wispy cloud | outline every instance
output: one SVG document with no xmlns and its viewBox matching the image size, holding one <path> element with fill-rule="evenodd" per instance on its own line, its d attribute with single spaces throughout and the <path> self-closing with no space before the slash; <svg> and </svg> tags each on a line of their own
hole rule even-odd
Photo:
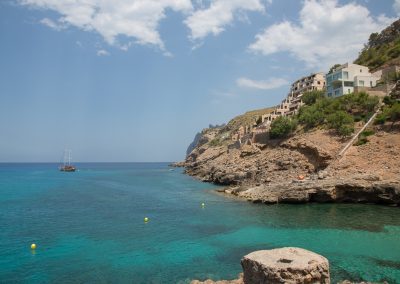
<svg viewBox="0 0 400 284">
<path fill-rule="evenodd" d="M 111 54 L 106 50 L 102 49 L 97 51 L 97 56 L 108 56 Z"/>
<path fill-rule="evenodd" d="M 285 21 L 268 27 L 261 33 L 256 35 L 255 42 L 250 45 L 249 49 L 254 52 L 259 54 L 268 55 L 279 52 L 287 52 L 299 60 L 306 62 L 309 67 L 317 67 L 326 69 L 331 65 L 335 63 L 342 63 L 354 59 L 363 45 L 368 40 L 370 33 L 379 31 L 395 19 L 390 19 L 382 15 L 376 18 L 372 16 L 367 8 L 354 2 L 344 5 L 340 5 L 337 0 L 305 0 L 299 16 L 299 23 L 295 22 Z M 400 1 L 396 0 L 396 4 Z"/>
<path fill-rule="evenodd" d="M 238 86 L 242 87 L 258 89 L 262 90 L 266 90 L 275 89 L 286 85 L 290 83 L 286 79 L 280 78 L 270 78 L 266 80 L 254 80 L 242 77 L 243 78 L 238 78 L 236 82 Z"/>
<path fill-rule="evenodd" d="M 67 25 L 65 23 L 61 22 L 56 22 L 48 18 L 42 18 L 44 19 L 40 20 L 40 23 L 49 27 L 52 29 L 57 30 L 55 31 L 60 31 L 67 28 Z"/>
</svg>

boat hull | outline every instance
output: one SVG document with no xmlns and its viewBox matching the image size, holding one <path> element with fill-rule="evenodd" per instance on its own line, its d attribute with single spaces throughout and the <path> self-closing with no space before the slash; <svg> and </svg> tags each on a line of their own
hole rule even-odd
<svg viewBox="0 0 400 284">
<path fill-rule="evenodd" d="M 77 169 L 73 166 L 62 166 L 64 167 L 60 167 L 60 171 L 67 172 L 75 172 L 76 170 Z"/>
</svg>

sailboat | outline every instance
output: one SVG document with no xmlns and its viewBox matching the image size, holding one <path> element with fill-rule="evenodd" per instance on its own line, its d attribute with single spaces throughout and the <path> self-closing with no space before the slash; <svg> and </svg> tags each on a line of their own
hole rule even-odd
<svg viewBox="0 0 400 284">
<path fill-rule="evenodd" d="M 59 168 L 60 171 L 69 172 L 74 172 L 76 171 L 76 167 L 72 165 L 71 164 L 71 150 L 65 149 L 64 152 L 64 157 L 63 166 L 62 164 Z"/>
</svg>

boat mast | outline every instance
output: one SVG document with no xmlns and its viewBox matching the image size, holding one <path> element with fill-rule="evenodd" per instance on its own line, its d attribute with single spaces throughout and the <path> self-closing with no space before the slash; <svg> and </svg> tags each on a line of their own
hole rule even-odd
<svg viewBox="0 0 400 284">
<path fill-rule="evenodd" d="M 67 149 L 65 149 L 64 152 L 64 157 L 63 164 L 65 168 L 67 161 Z"/>
<path fill-rule="evenodd" d="M 71 162 L 71 150 L 68 150 L 68 166 L 70 166 Z"/>
</svg>

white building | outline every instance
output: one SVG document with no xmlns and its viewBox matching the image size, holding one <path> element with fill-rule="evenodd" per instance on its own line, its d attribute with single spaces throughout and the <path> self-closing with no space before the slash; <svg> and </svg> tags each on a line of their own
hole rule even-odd
<svg viewBox="0 0 400 284">
<path fill-rule="evenodd" d="M 302 95 L 306 92 L 318 90 L 323 90 L 325 87 L 325 78 L 324 73 L 320 72 L 318 73 L 314 73 L 299 79 L 292 84 L 289 94 L 287 96 L 276 109 L 272 112 L 262 116 L 262 122 L 269 124 L 279 116 L 287 116 L 291 115 L 296 114 L 299 109 L 303 104 L 301 100 Z"/>
<path fill-rule="evenodd" d="M 329 97 L 336 97 L 351 93 L 360 91 L 364 91 L 376 86 L 376 84 L 380 77 L 376 75 L 370 73 L 368 67 L 350 63 L 346 63 L 338 67 L 330 73 L 326 74 L 326 82 L 327 86 L 326 91 L 326 95 Z"/>
</svg>

